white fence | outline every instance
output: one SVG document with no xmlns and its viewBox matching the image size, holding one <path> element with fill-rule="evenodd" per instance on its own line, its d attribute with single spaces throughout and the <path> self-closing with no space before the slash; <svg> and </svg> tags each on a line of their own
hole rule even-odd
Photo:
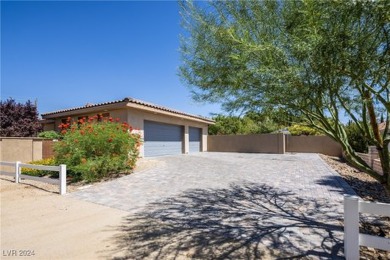
<svg viewBox="0 0 390 260">
<path fill-rule="evenodd" d="M 14 172 L 9 172 L 1 171 L 0 174 L 10 176 L 15 176 L 15 183 L 19 183 L 22 178 L 37 181 L 53 184 L 59 185 L 60 194 L 62 195 L 66 194 L 66 165 L 62 164 L 58 166 L 49 166 L 39 165 L 25 164 L 18 161 L 16 162 L 4 162 L 0 161 L 0 165 L 5 166 L 13 166 L 15 170 Z M 47 178 L 32 176 L 21 174 L 21 168 L 26 168 L 42 170 L 51 171 L 55 171 L 59 172 L 59 179 L 55 179 Z"/>
<path fill-rule="evenodd" d="M 345 256 L 347 260 L 352 260 L 359 259 L 359 246 L 365 246 L 390 251 L 390 239 L 388 238 L 381 237 L 364 234 L 359 234 L 359 212 L 364 213 L 368 213 L 377 215 L 390 216 L 390 204 L 359 201 L 359 198 L 355 196 L 350 196 L 344 195 L 344 250 Z"/>
</svg>

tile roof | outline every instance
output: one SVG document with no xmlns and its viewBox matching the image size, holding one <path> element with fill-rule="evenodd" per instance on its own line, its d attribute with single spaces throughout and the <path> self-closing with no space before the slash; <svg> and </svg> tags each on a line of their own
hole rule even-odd
<svg viewBox="0 0 390 260">
<path fill-rule="evenodd" d="M 169 112 L 180 115 L 186 116 L 203 120 L 208 121 L 211 123 L 214 123 L 214 121 L 208 118 L 200 116 L 196 116 L 191 114 L 186 113 L 176 110 L 154 104 L 140 100 L 135 99 L 130 97 L 123 98 L 125 99 L 94 104 L 88 103 L 84 106 L 66 109 L 50 112 L 44 113 L 40 115 L 45 116 L 47 116 L 61 113 L 74 111 L 82 109 L 96 107 L 113 104 L 120 103 L 131 103 L 141 105 L 147 107 L 158 109 L 164 111 Z"/>
</svg>

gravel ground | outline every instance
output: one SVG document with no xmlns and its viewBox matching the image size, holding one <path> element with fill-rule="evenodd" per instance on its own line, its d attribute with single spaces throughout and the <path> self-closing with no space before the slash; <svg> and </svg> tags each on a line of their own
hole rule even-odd
<svg viewBox="0 0 390 260">
<path fill-rule="evenodd" d="M 321 155 L 322 159 L 328 163 L 328 165 L 338 172 L 363 200 L 386 203 L 390 203 L 390 194 L 377 180 L 365 173 L 349 165 L 342 159 L 335 157 Z M 375 221 L 375 223 L 367 222 L 361 218 L 360 232 L 363 233 L 370 234 L 390 238 L 390 217 L 378 217 Z M 361 255 L 361 259 L 376 259 L 380 260 L 385 259 L 390 259 L 390 252 L 379 250 L 373 248 L 361 247 L 360 253 Z"/>
</svg>

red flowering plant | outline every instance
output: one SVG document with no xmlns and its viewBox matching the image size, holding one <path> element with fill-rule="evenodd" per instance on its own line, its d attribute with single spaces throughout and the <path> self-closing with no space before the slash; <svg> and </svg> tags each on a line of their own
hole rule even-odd
<svg viewBox="0 0 390 260">
<path fill-rule="evenodd" d="M 131 171 L 135 166 L 138 155 L 138 149 L 141 143 L 140 135 L 132 132 L 132 127 L 125 122 L 120 124 L 119 119 L 115 120 L 111 118 L 103 119 L 99 115 L 92 117 L 79 119 L 77 122 L 72 122 L 69 117 L 67 123 L 62 123 L 59 127 L 63 136 L 63 140 L 55 145 L 55 159 L 57 164 L 66 164 L 69 175 L 73 177 L 76 181 L 81 180 L 92 182 L 116 174 Z"/>
</svg>

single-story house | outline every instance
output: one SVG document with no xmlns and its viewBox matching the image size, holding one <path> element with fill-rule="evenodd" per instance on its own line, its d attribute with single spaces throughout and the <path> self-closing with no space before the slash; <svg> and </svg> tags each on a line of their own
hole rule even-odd
<svg viewBox="0 0 390 260">
<path fill-rule="evenodd" d="M 168 108 L 131 98 L 126 98 L 119 100 L 96 104 L 86 104 L 85 106 L 61 110 L 42 114 L 42 123 L 45 131 L 52 130 L 59 130 L 58 126 L 63 123 L 70 117 L 75 121 L 84 117 L 93 116 L 100 113 L 103 117 L 119 118 L 120 122 L 126 122 L 136 129 L 143 139 L 143 143 L 140 148 L 140 156 L 145 157 L 177 154 L 207 151 L 207 142 L 208 126 L 215 123 L 214 121 L 206 118 L 189 114 Z"/>
</svg>

